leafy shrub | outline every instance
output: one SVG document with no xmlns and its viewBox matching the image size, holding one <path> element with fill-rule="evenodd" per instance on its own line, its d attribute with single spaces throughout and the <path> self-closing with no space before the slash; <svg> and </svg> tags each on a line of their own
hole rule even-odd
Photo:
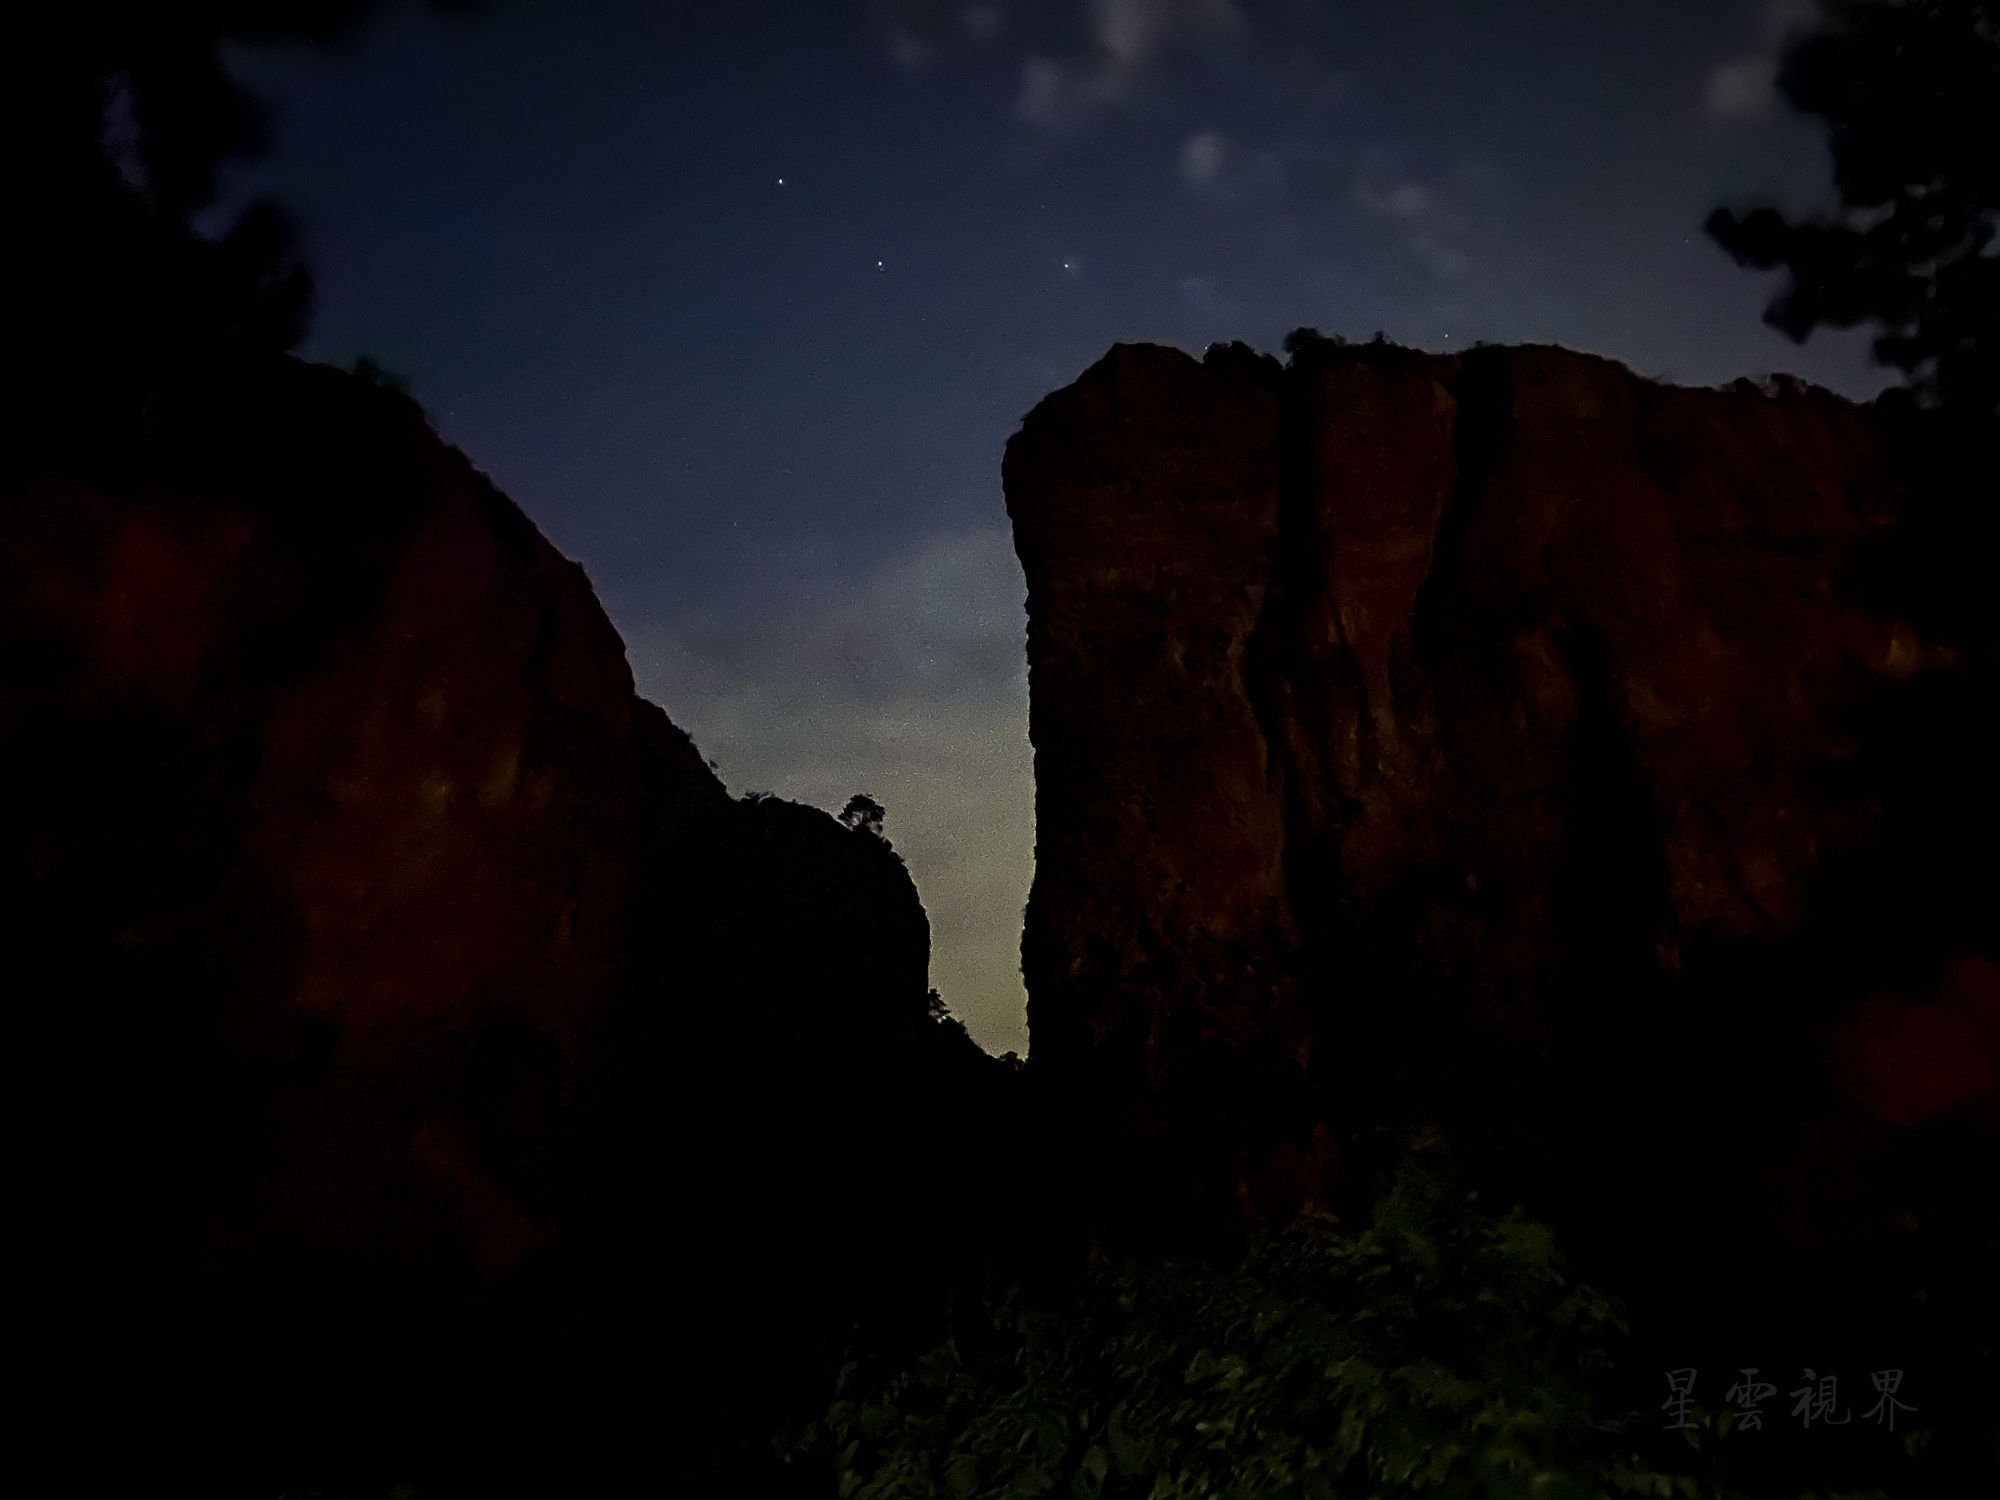
<svg viewBox="0 0 2000 1500">
<path fill-rule="evenodd" d="M 1067 1500 L 1243 1500 L 1263 1496 L 1321 1500 L 1421 1494 L 1456 1500 L 1637 1494 L 1697 1500 L 1707 1489 L 1689 1474 L 1660 1474 L 1633 1455 L 1621 1436 L 1641 1415 L 1603 1422 L 1592 1416 L 1593 1378 L 1609 1368 L 1614 1337 L 1626 1329 L 1612 1300 L 1565 1277 L 1549 1230 L 1514 1214 L 1495 1221 L 1433 1170 L 1410 1161 L 1359 1236 L 1316 1225 L 1262 1238 L 1233 1271 L 1182 1263 L 1094 1272 L 1074 1307 L 1052 1311 L 1011 1292 L 993 1313 L 1002 1337 L 994 1355 L 968 1359 L 950 1342 L 886 1378 L 864 1383 L 850 1366 L 828 1412 L 780 1445 L 790 1463 L 830 1467 L 842 1500 L 972 1500 L 976 1497 L 1063 1497 Z"/>
</svg>

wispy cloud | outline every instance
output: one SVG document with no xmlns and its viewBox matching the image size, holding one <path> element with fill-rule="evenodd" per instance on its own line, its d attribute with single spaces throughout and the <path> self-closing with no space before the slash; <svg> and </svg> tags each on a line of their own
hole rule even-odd
<svg viewBox="0 0 2000 1500">
<path fill-rule="evenodd" d="M 1246 150 L 1219 130 L 1207 129 L 1189 136 L 1180 148 L 1177 163 L 1180 180 L 1191 195 L 1215 204 L 1237 204 L 1254 199 L 1267 199 L 1282 195 L 1287 178 L 1282 154 L 1274 149 Z"/>
<path fill-rule="evenodd" d="M 1369 173 L 1357 178 L 1352 189 L 1353 202 L 1367 214 L 1396 228 L 1407 251 L 1440 280 L 1455 281 L 1465 277 L 1473 265 L 1468 243 L 1473 223 L 1454 195 L 1439 183 L 1411 178 L 1383 181 Z"/>
<path fill-rule="evenodd" d="M 1024 62 L 1016 113 L 1030 124 L 1047 129 L 1076 123 L 1131 97 L 1157 64 L 1174 47 L 1192 38 L 1238 33 L 1246 22 L 1233 0 L 1085 0 L 1093 46 L 1088 58 L 1066 61 L 1035 55 Z"/>
<path fill-rule="evenodd" d="M 1177 289 L 1183 305 L 1195 312 L 1210 317 L 1227 317 L 1233 315 L 1235 308 L 1231 300 L 1225 296 L 1211 277 L 1191 273 L 1180 280 Z"/>
<path fill-rule="evenodd" d="M 1712 119 L 1723 121 L 1758 117 L 1770 113 L 1777 100 L 1775 82 L 1783 52 L 1794 37 L 1809 27 L 1818 12 L 1814 0 L 1763 0 L 1753 23 L 1753 41 L 1744 51 L 1716 65 L 1707 76 L 1703 101 L 1704 112 Z"/>
<path fill-rule="evenodd" d="M 1025 589 L 1008 528 L 1002 526 L 930 535 L 891 555 L 837 596 L 798 600 L 752 635 L 634 633 L 630 655 L 641 690 L 692 734 L 703 755 L 715 759 L 731 792 L 767 791 L 837 812 L 857 790 L 874 795 L 888 810 L 885 830 L 912 870 L 933 929 L 932 984 L 987 1049 L 1026 1051 L 1025 998 L 1017 967 L 1021 917 L 1032 871 L 1033 813 L 1032 755 L 1026 739 Z"/>
<path fill-rule="evenodd" d="M 1207 130 L 1191 136 L 1184 144 L 1179 159 L 1180 172 L 1185 185 L 1196 190 L 1205 189 L 1219 177 L 1227 157 L 1227 142 L 1219 131 Z"/>
<path fill-rule="evenodd" d="M 1008 8 L 997 0 L 873 0 L 877 29 L 890 58 L 901 69 L 912 72 L 925 68 L 947 49 L 960 44 L 976 45 L 996 39 L 1006 28 Z"/>
</svg>

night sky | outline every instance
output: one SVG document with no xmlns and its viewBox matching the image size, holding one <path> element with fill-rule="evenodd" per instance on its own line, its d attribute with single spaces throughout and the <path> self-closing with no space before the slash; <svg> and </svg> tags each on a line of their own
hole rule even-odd
<svg viewBox="0 0 2000 1500">
<path fill-rule="evenodd" d="M 405 378 L 438 427 L 586 569 L 626 642 L 639 689 L 690 732 L 734 792 L 767 791 L 836 811 L 858 790 L 881 800 L 934 927 L 933 985 L 989 1050 L 1027 1049 L 1018 947 L 1034 839 L 1022 581 L 999 489 L 1001 449 L 1028 409 L 1120 341 L 1277 346 L 1294 326 L 1445 351 L 1480 341 L 1556 341 L 1685 384 L 1786 370 L 1864 399 L 1886 384 L 1857 333 L 1794 346 L 1758 321 L 1777 280 L 1737 268 L 1698 228 L 1717 203 L 1810 209 L 1833 199 L 1822 125 L 1790 113 L 1770 85 L 1780 41 L 1811 9 L 1799 0 L 1056 0 L 969 4 L 954 0 L 499 0 L 470 17 L 395 8 L 340 51 L 236 51 L 232 68 L 274 110 L 274 148 L 234 188 L 274 192 L 301 219 L 320 294 L 309 356 L 347 364 L 365 353 Z"/>
</svg>

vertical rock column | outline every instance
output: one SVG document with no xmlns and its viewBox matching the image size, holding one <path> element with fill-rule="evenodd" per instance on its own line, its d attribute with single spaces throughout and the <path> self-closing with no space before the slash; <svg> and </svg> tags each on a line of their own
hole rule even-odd
<svg viewBox="0 0 2000 1500">
<path fill-rule="evenodd" d="M 1004 489 L 1028 586 L 1031 727 L 1037 788 L 1037 869 L 1022 948 L 1034 1049 L 1031 1063 L 1076 1110 L 1077 1161 L 1102 1212 L 1144 1239 L 1236 1198 L 1269 1142 L 1244 1139 L 1229 1117 L 1270 1119 L 1273 1100 L 1301 1094 L 1304 1037 L 1289 963 L 1298 939 L 1285 896 L 1283 788 L 1249 693 L 1250 643 L 1267 601 L 1279 521 L 1279 403 L 1274 371 L 1254 360 L 1206 366 L 1175 350 L 1120 345 L 1074 385 L 1041 403 L 1006 449 Z"/>
<path fill-rule="evenodd" d="M 1006 452 L 1005 489 L 1029 589 L 1030 730 L 1036 754 L 1038 860 L 1023 944 L 1035 1070 L 1076 1110 L 1070 1129 L 1101 1215 L 1129 1229 L 1284 1221 L 1368 1171 L 1353 1147 L 1373 1125 L 1441 1124 L 1498 1191 L 1604 1210 L 1610 1162 L 1654 1160 L 1692 1205 L 1721 1200 L 1662 1124 L 1674 1099 L 1705 1092 L 1716 1131 L 1753 1114 L 1777 1129 L 1800 1102 L 1754 1082 L 1780 1064 L 1808 1088 L 1813 1031 L 1862 982 L 1833 959 L 1853 921 L 1813 923 L 1821 866 L 1857 860 L 1879 815 L 1869 788 L 1842 771 L 1856 714 L 1892 681 L 1946 664 L 1900 621 L 1874 618 L 1845 585 L 1847 565 L 1895 503 L 1870 409 L 1790 385 L 1687 391 L 1642 380 L 1614 362 L 1555 348 L 1478 349 L 1459 357 L 1308 342 L 1285 368 L 1234 345 L 1199 362 L 1173 349 L 1123 345 L 1033 411 Z"/>
</svg>

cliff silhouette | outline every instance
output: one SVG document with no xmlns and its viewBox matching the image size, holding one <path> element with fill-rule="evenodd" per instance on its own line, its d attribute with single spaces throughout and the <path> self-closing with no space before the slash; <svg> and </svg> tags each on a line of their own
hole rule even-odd
<svg viewBox="0 0 2000 1500">
<path fill-rule="evenodd" d="M 925 1337 L 984 1286 L 983 1225 L 1016 1068 L 981 1052 L 928 989 L 929 928 L 909 874 L 877 825 L 770 798 L 734 798 L 662 710 L 636 696 L 620 641 L 582 575 L 400 395 L 375 381 L 280 355 L 253 371 L 152 388 L 139 422 L 117 408 L 14 443 L 0 522 L 0 634 L 10 649 L 0 737 L 8 804 L 1 861 L 24 1109 L 36 1143 L 23 1192 L 42 1356 L 93 1400 L 59 1420 L 118 1427 L 100 1478 L 203 1473 L 224 1490 L 398 1466 L 462 1448 L 452 1483 L 531 1485 L 590 1462 L 671 1473 L 874 1347 Z"/>
<path fill-rule="evenodd" d="M 1730 1367 L 1750 1344 L 1857 1351 L 1971 1375 L 1988 1329 L 2000 1120 L 2000 951 L 1993 922 L 1992 655 L 1939 641 L 1883 602 L 1884 555 L 1911 505 L 1914 463 L 1896 402 L 1856 404 L 1788 379 L 1684 390 L 1560 347 L 1487 347 L 1451 357 L 1300 333 L 1287 363 L 1232 344 L 1197 358 L 1157 345 L 1121 345 L 1030 413 L 1005 452 L 1005 493 L 1026 580 L 1038 847 L 1023 944 L 1033 1061 L 1061 1108 L 1092 1237 L 1140 1255 L 1226 1247 L 1307 1211 L 1354 1218 L 1410 1141 L 1445 1142 L 1482 1194 L 1550 1221 L 1587 1276 L 1627 1291 L 1666 1363 Z"/>
<path fill-rule="evenodd" d="M 231 1495 L 418 1481 L 425 1493 L 568 1493 L 651 1474 L 670 1487 L 707 1466 L 758 1489 L 770 1424 L 812 1410 L 841 1367 L 929 1342 L 978 1303 L 993 1248 L 1014 1234 L 1019 1067 L 983 1054 L 928 989 L 929 930 L 910 876 L 865 805 L 854 819 L 729 791 L 663 710 L 636 697 L 622 645 L 586 581 L 370 361 L 346 371 L 298 360 L 313 292 L 288 215 L 262 199 L 214 229 L 219 170 L 262 146 L 267 120 L 222 64 L 224 43 L 337 38 L 378 8 L 371 0 L 261 1 L 165 13 L 119 4 L 29 7 L 4 62 L 10 196 L 24 227 L 3 313 L 20 388 L 0 412 L 0 872 L 26 1160 L 16 1198 L 29 1293 L 20 1346 L 40 1385 L 27 1417 L 93 1492 L 188 1480 Z"/>
</svg>

